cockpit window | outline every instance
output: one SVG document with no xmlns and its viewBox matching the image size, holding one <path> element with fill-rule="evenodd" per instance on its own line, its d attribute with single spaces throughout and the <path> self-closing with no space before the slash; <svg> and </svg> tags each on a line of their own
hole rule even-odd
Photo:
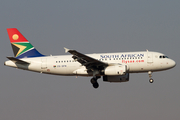
<svg viewBox="0 0 180 120">
<path fill-rule="evenodd" d="M 159 56 L 159 58 L 168 58 L 168 56 L 167 56 L 161 55 L 163 56 Z"/>
</svg>

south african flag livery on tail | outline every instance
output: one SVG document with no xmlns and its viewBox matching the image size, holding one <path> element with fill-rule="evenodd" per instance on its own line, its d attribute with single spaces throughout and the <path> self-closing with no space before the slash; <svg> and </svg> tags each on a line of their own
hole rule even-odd
<svg viewBox="0 0 180 120">
<path fill-rule="evenodd" d="M 20 58 L 27 58 L 34 57 L 38 57 L 45 56 L 43 55 L 37 51 L 21 33 L 15 28 L 7 28 L 7 30 L 9 37 L 12 47 L 14 54 L 15 57 L 19 59 Z"/>
</svg>

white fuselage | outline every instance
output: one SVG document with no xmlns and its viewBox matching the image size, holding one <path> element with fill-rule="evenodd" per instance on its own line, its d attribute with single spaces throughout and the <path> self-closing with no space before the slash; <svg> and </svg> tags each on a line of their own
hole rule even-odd
<svg viewBox="0 0 180 120">
<path fill-rule="evenodd" d="M 160 71 L 169 69 L 175 66 L 175 61 L 172 61 L 174 60 L 168 58 L 161 53 L 156 52 L 144 51 L 141 51 L 137 52 L 132 52 L 114 53 L 110 53 L 90 54 L 86 54 L 86 55 L 101 61 L 110 65 L 112 64 L 116 64 L 127 65 L 128 69 L 128 73 L 136 73 L 152 71 L 152 72 L 156 71 Z M 6 61 L 5 64 L 7 66 L 13 67 L 21 69 L 33 71 L 42 73 L 60 75 L 65 75 L 86 76 L 90 76 L 87 72 L 86 67 L 81 65 L 79 62 L 75 61 L 72 57 L 72 55 L 61 55 L 59 56 L 47 56 L 41 57 L 25 58 L 21 59 L 21 60 L 29 62 L 31 64 L 27 65 L 17 64 L 11 61 Z"/>
</svg>

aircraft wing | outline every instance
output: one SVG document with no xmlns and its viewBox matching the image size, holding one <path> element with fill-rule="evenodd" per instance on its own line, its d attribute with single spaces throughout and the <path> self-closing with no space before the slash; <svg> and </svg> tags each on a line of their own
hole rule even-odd
<svg viewBox="0 0 180 120">
<path fill-rule="evenodd" d="M 64 47 L 66 54 L 68 52 L 72 54 L 73 55 L 72 58 L 80 63 L 84 66 L 86 66 L 87 69 L 102 69 L 107 66 L 108 66 L 108 64 L 93 58 L 81 53 L 77 52 L 76 50 L 72 50 L 65 48 Z"/>
</svg>

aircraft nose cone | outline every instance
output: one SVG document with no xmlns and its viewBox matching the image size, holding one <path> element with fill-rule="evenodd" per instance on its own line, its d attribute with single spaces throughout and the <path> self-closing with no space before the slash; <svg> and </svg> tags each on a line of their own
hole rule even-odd
<svg viewBox="0 0 180 120">
<path fill-rule="evenodd" d="M 172 59 L 171 64 L 172 68 L 176 66 L 176 62 L 173 60 Z"/>
</svg>

